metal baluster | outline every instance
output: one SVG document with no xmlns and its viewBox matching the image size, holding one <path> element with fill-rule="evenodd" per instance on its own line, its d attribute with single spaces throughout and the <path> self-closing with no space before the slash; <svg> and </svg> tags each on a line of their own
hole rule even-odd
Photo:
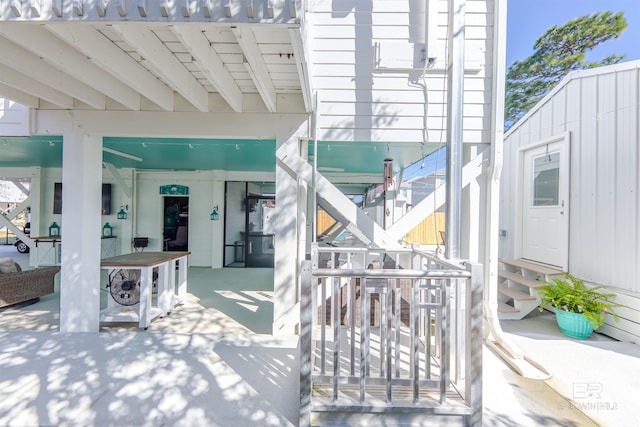
<svg viewBox="0 0 640 427">
<path fill-rule="evenodd" d="M 326 286 L 328 278 L 321 278 L 321 299 L 322 297 L 321 306 L 321 345 L 321 373 L 323 376 L 326 372 Z"/>
<path fill-rule="evenodd" d="M 386 331 L 385 335 L 386 347 L 386 386 L 387 402 L 390 403 L 392 399 L 392 359 L 391 355 L 392 349 L 391 343 L 392 311 L 392 279 L 386 279 L 386 293 L 385 297 L 386 307 Z"/>
<path fill-rule="evenodd" d="M 360 401 L 363 402 L 365 397 L 366 369 L 367 364 L 365 351 L 366 341 L 365 335 L 366 327 L 366 320 L 365 310 L 366 301 L 365 282 L 366 278 L 362 277 L 360 283 L 360 303 L 361 307 L 360 314 Z"/>
<path fill-rule="evenodd" d="M 348 311 L 350 330 L 350 375 L 353 376 L 355 375 L 355 321 L 356 313 L 355 309 L 356 293 L 356 286 L 355 284 L 357 279 L 352 277 L 349 281 L 348 296 Z M 351 269 L 351 257 L 349 257 L 350 267 Z"/>
<path fill-rule="evenodd" d="M 431 340 L 431 329 L 432 319 L 434 316 L 434 314 L 430 304 L 432 304 L 432 299 L 434 296 L 432 285 L 432 280 L 427 281 L 428 286 L 425 292 L 426 297 L 428 305 L 425 310 L 426 321 L 425 334 L 426 339 L 425 342 L 425 378 L 430 380 L 432 376 L 431 366 L 431 362 L 433 350 Z"/>
<path fill-rule="evenodd" d="M 446 394 L 449 378 L 449 340 L 446 339 L 450 329 L 449 304 L 449 280 L 441 280 L 442 285 L 441 286 L 441 309 L 442 329 L 440 337 L 441 341 L 441 359 L 440 400 L 441 405 L 446 403 Z"/>
<path fill-rule="evenodd" d="M 386 323 L 386 294 L 383 288 L 379 288 L 379 356 L 380 364 L 379 368 L 380 370 L 379 375 L 382 379 L 384 376 L 385 359 L 386 353 L 384 350 L 385 347 L 386 333 L 384 326 Z M 382 279 L 387 283 L 388 279 Z"/>
<path fill-rule="evenodd" d="M 332 311 L 333 341 L 333 397 L 334 401 L 338 399 L 338 380 L 340 368 L 340 321 L 341 306 L 340 295 L 340 280 L 338 277 L 334 277 L 332 281 L 333 286 L 332 293 Z"/>
<path fill-rule="evenodd" d="M 411 309 L 410 307 L 411 315 L 411 370 L 413 382 L 413 403 L 418 403 L 419 399 L 419 328 L 420 313 L 419 302 L 419 294 L 421 291 L 419 286 L 414 286 L 411 290 Z"/>
<path fill-rule="evenodd" d="M 395 296 L 395 374 L 396 378 L 400 378 L 400 365 L 401 331 L 401 301 L 402 297 L 401 282 L 399 279 L 396 279 Z M 411 282 L 415 282 L 412 279 Z"/>
</svg>

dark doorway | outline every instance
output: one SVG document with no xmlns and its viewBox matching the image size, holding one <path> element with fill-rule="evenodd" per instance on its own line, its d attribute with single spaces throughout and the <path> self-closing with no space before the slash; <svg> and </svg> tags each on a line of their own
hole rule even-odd
<svg viewBox="0 0 640 427">
<path fill-rule="evenodd" d="M 164 211 L 163 218 L 163 231 L 164 243 L 163 248 L 167 251 L 184 251 L 188 250 L 189 205 L 189 198 L 184 196 L 165 196 L 163 206 Z"/>
</svg>

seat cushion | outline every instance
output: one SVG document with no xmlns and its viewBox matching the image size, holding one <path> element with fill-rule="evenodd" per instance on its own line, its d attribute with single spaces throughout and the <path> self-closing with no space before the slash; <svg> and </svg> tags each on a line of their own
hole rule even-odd
<svg viewBox="0 0 640 427">
<path fill-rule="evenodd" d="M 18 269 L 15 262 L 12 258 L 6 257 L 8 258 L 0 258 L 0 273 L 13 273 L 18 272 Z"/>
</svg>

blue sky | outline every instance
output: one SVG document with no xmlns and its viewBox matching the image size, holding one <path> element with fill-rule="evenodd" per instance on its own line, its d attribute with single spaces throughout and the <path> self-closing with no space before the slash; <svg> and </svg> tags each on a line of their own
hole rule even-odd
<svg viewBox="0 0 640 427">
<path fill-rule="evenodd" d="M 574 18 L 587 14 L 609 10 L 616 12 L 623 11 L 629 25 L 620 38 L 608 41 L 594 50 L 588 55 L 588 59 L 595 60 L 612 53 L 626 54 L 626 60 L 640 59 L 640 0 L 508 0 L 507 45 L 507 67 L 511 65 L 514 60 L 521 60 L 533 53 L 533 45 L 536 39 L 540 36 L 552 25 L 561 25 Z"/>
</svg>

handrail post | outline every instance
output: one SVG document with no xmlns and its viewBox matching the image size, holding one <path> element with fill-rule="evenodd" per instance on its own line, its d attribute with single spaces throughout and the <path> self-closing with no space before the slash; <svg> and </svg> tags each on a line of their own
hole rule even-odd
<svg viewBox="0 0 640 427">
<path fill-rule="evenodd" d="M 468 284 L 466 292 L 468 296 L 465 300 L 467 316 L 466 318 L 465 373 L 465 397 L 471 409 L 471 414 L 468 416 L 467 425 L 474 426 L 482 426 L 482 373 L 483 327 L 482 305 L 483 293 L 483 268 L 481 264 L 477 263 L 469 263 L 466 268 L 471 274 L 471 278 L 465 281 Z"/>
<path fill-rule="evenodd" d="M 312 305 L 313 279 L 310 261 L 302 261 L 301 270 L 300 327 L 300 390 L 299 427 L 306 427 L 311 425 L 311 404 L 312 382 L 312 331 L 313 325 L 312 321 L 314 308 Z"/>
</svg>

